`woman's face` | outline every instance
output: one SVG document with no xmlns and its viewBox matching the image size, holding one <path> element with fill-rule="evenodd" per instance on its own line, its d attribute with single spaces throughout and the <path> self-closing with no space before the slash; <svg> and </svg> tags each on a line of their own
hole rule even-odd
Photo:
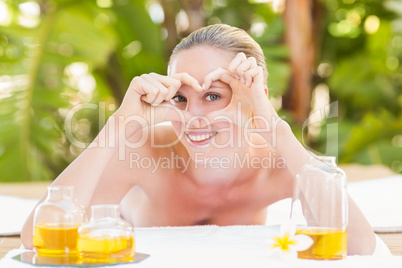
<svg viewBox="0 0 402 268">
<path fill-rule="evenodd" d="M 225 108 L 230 103 L 232 96 L 232 91 L 228 84 L 218 81 L 216 81 L 211 84 L 210 88 L 203 92 L 198 92 L 187 85 L 183 85 L 177 92 L 175 96 L 171 101 L 174 106 L 181 110 L 185 110 L 191 114 L 191 119 L 187 122 L 187 126 L 179 122 L 171 122 L 174 128 L 178 137 L 184 136 L 181 141 L 194 160 L 194 153 L 199 152 L 204 153 L 208 151 L 207 155 L 216 155 L 218 149 L 222 154 L 222 149 L 225 149 L 225 145 L 231 144 L 233 139 L 233 127 L 228 123 L 216 123 L 207 121 L 204 116 L 211 112 Z M 202 46 L 182 51 L 174 56 L 169 67 L 169 74 L 181 73 L 185 72 L 194 77 L 202 85 L 206 75 L 220 67 L 227 68 L 234 56 L 233 54 L 222 50 L 206 46 Z"/>
</svg>

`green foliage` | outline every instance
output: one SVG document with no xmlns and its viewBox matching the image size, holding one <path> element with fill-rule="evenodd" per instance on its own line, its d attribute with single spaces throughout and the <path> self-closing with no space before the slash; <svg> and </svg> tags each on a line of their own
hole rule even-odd
<svg viewBox="0 0 402 268">
<path fill-rule="evenodd" d="M 367 161 L 367 157 L 364 161 L 369 164 L 379 160 L 380 161 L 391 166 L 393 161 L 397 159 L 402 159 L 402 150 L 395 150 L 394 146 L 389 146 L 386 144 L 392 145 L 392 139 L 397 135 L 402 135 L 402 117 L 397 118 L 384 109 L 376 114 L 370 113 L 366 114 L 358 125 L 351 130 L 349 137 L 343 144 L 344 148 L 343 149 L 342 161 L 347 162 L 352 161 L 359 161 L 357 156 L 361 157 L 360 151 L 361 152 L 365 150 L 371 161 Z M 375 147 L 379 150 L 383 150 L 384 155 L 379 151 L 374 157 L 370 157 L 370 153 Z M 394 142 L 397 147 L 401 145 Z M 389 147 L 385 150 L 384 146 Z"/>
<path fill-rule="evenodd" d="M 320 81 L 328 84 L 332 100 L 339 100 L 340 117 L 339 122 L 340 127 L 339 138 L 340 145 L 339 156 L 341 162 L 356 162 L 364 164 L 384 164 L 392 167 L 395 172 L 402 172 L 401 153 L 401 143 L 395 142 L 402 133 L 401 119 L 402 115 L 402 65 L 402 30 L 400 26 L 401 14 L 396 13 L 397 8 L 388 9 L 389 4 L 402 6 L 398 1 L 333 1 L 326 0 L 327 11 L 331 11 L 327 17 L 327 31 L 324 36 L 323 49 L 321 61 L 328 63 L 332 66 L 333 70 L 329 77 Z M 325 143 L 322 134 L 320 144 Z"/>
<path fill-rule="evenodd" d="M 83 149 L 96 135 L 107 119 L 119 105 L 132 78 L 143 73 L 155 72 L 165 74 L 169 54 L 166 50 L 163 25 L 152 21 L 148 9 L 150 4 L 156 4 L 158 0 L 33 0 L 28 12 L 21 6 L 28 0 L 5 0 L 2 7 L 6 6 L 9 17 L 0 23 L 0 181 L 50 180 L 55 178 Z M 329 86 L 331 101 L 339 102 L 339 154 L 341 162 L 359 162 L 364 164 L 381 163 L 388 165 L 398 172 L 402 171 L 401 153 L 402 141 L 401 125 L 402 111 L 402 48 L 401 1 L 353 0 L 320 0 L 323 7 L 323 32 L 314 34 L 323 42 L 316 62 L 329 64 L 330 72 L 325 75 L 315 77 L 315 83 L 325 83 Z M 266 56 L 269 79 L 270 98 L 285 94 L 291 74 L 288 61 L 289 53 L 283 42 L 285 25 L 281 14 L 275 13 L 268 4 L 250 0 L 204 0 L 205 24 L 221 22 L 240 27 L 248 31 L 261 46 Z M 337 133 L 327 133 L 324 124 L 318 139 L 309 141 L 309 145 L 318 151 L 326 146 L 326 138 Z M 293 125 L 293 129 L 298 137 L 303 137 L 299 126 Z M 185 1 L 175 2 L 178 11 Z M 287 110 L 280 113 L 287 115 Z"/>
<path fill-rule="evenodd" d="M 115 4 L 112 9 L 98 7 L 94 1 L 36 1 L 30 9 L 40 7 L 40 16 L 33 16 L 34 23 L 25 26 L 17 17 L 30 15 L 24 14 L 19 5 L 24 1 L 11 1 L 6 3 L 12 18 L 11 25 L 0 27 L 0 71 L 2 86 L 0 93 L 1 108 L 0 113 L 0 181 L 50 180 L 56 177 L 82 150 L 77 144 L 90 142 L 116 107 L 114 94 L 119 102 L 134 74 L 164 69 L 163 46 L 157 25 L 153 24 L 145 7 L 145 1 L 135 1 L 128 3 Z M 90 102 L 94 105 L 89 109 L 83 109 L 72 117 L 70 125 L 66 124 L 66 116 L 75 105 Z M 137 48 L 136 55 L 126 49 L 127 45 L 136 41 L 141 45 Z M 114 88 L 110 87 L 110 77 L 114 78 L 113 82 Z M 112 93 L 110 88 L 115 89 L 116 93 Z M 67 133 L 70 128 L 73 133 Z"/>
</svg>

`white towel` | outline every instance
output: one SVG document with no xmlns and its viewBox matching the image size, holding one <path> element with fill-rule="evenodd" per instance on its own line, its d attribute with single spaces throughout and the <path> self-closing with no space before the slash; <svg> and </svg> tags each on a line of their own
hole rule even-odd
<svg viewBox="0 0 402 268">
<path fill-rule="evenodd" d="M 400 175 L 378 179 L 374 179 L 356 182 L 350 182 L 347 186 L 348 193 L 360 208 L 373 228 L 377 232 L 402 232 L 402 176 Z M 279 224 L 290 217 L 291 199 L 289 198 L 277 202 L 268 207 L 268 214 L 266 224 L 269 225 Z"/>
<path fill-rule="evenodd" d="M 279 228 L 275 226 L 229 226 L 225 227 L 211 226 L 195 226 L 191 227 L 135 228 L 136 252 L 151 254 L 148 258 L 138 263 L 120 265 L 114 267 L 130 268 L 159 267 L 167 268 L 172 267 L 176 268 L 187 267 L 229 267 L 233 268 L 242 267 L 251 267 L 255 268 L 262 267 L 283 267 L 336 268 L 349 268 L 362 267 L 366 268 L 391 267 L 402 268 L 402 256 L 348 256 L 345 260 L 329 261 L 302 260 L 298 259 L 290 260 L 283 260 L 267 256 L 267 241 L 274 235 L 279 235 Z M 28 268 L 33 266 L 11 259 L 12 256 L 19 254 L 22 250 L 12 250 L 5 258 L 0 261 L 0 268 Z"/>
<path fill-rule="evenodd" d="M 1 217 L 0 224 L 0 236 L 14 235 L 18 235 L 21 231 L 24 223 L 26 219 L 37 203 L 39 201 L 36 199 L 28 199 L 10 196 L 6 196 L 0 195 L 0 213 Z"/>
<path fill-rule="evenodd" d="M 348 192 L 353 199 L 361 209 L 371 225 L 372 225 L 375 232 L 402 232 L 402 175 L 399 175 L 390 177 L 348 183 Z"/>
</svg>

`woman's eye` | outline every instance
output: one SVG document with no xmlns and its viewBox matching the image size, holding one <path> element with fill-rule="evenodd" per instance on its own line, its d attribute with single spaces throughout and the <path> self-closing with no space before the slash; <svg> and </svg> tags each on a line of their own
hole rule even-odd
<svg viewBox="0 0 402 268">
<path fill-rule="evenodd" d="M 177 102 L 186 102 L 187 100 L 184 96 L 178 95 L 172 98 L 172 99 Z"/>
<path fill-rule="evenodd" d="M 204 98 L 208 101 L 213 101 L 218 99 L 220 97 L 216 94 L 210 94 L 208 95 Z"/>
</svg>

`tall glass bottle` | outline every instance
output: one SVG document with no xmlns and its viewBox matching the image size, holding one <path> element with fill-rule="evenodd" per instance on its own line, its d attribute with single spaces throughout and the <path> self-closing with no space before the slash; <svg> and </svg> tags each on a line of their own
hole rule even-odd
<svg viewBox="0 0 402 268">
<path fill-rule="evenodd" d="M 34 216 L 33 247 L 39 255 L 75 255 L 78 253 L 76 245 L 77 245 L 78 227 L 82 225 L 86 219 L 85 214 L 85 207 L 78 202 L 74 196 L 74 186 L 50 186 L 48 189 L 48 194 L 46 200 L 39 205 L 35 210 Z"/>
<path fill-rule="evenodd" d="M 347 235 L 348 213 L 346 186 L 346 174 L 337 166 L 335 157 L 327 156 L 313 156 L 296 177 L 294 187 L 291 218 L 297 223 L 297 233 L 308 235 L 313 239 L 314 243 L 309 249 L 298 253 L 298 258 L 331 260 L 345 258 L 347 247 Z"/>
<path fill-rule="evenodd" d="M 134 238 L 134 234 L 133 227 L 127 222 L 120 218 L 119 205 L 96 205 L 91 207 L 91 217 L 90 221 L 86 223 L 79 228 L 79 232 L 77 246 L 81 257 L 84 262 L 110 262 L 123 261 L 128 259 L 135 255 Z"/>
</svg>

